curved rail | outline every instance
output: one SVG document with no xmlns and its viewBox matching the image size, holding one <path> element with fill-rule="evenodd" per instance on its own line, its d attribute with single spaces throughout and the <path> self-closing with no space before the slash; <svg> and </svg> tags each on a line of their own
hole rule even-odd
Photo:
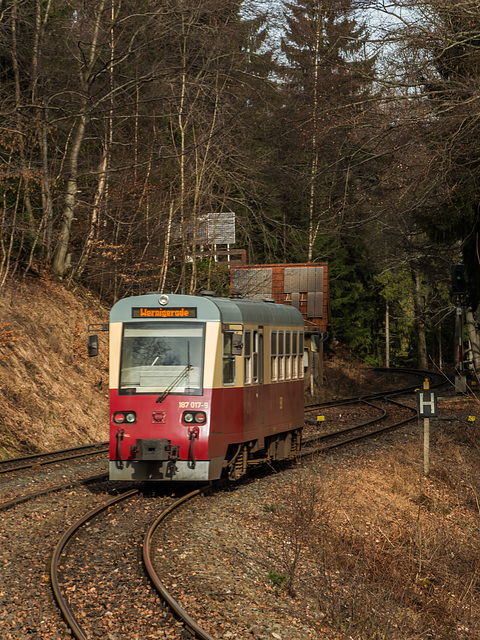
<svg viewBox="0 0 480 640">
<path fill-rule="evenodd" d="M 156 572 L 151 559 L 151 552 L 152 538 L 155 531 L 163 520 L 176 509 L 186 502 L 192 499 L 201 493 L 205 493 L 205 489 L 198 489 L 184 496 L 165 509 L 160 515 L 152 524 L 145 535 L 143 547 L 143 558 L 145 567 L 152 582 L 162 598 L 176 615 L 185 625 L 195 637 L 205 640 L 214 640 L 210 635 L 195 623 L 195 622 L 185 611 L 171 595 L 161 581 Z M 213 489 L 213 486 L 208 489 Z"/>
<path fill-rule="evenodd" d="M 196 490 L 182 497 L 164 510 L 149 528 L 145 536 L 143 546 L 143 559 L 146 570 L 151 580 L 161 597 L 175 614 L 196 637 L 202 640 L 214 640 L 211 636 L 195 622 L 173 597 L 162 582 L 155 569 L 151 555 L 154 533 L 164 520 L 179 507 L 200 494 L 214 489 L 218 484 L 214 486 Z M 396 404 L 401 404 L 385 397 L 410 392 L 418 385 L 404 389 L 370 394 L 362 397 L 360 401 L 373 407 L 382 414 L 380 417 L 374 418 L 352 427 L 347 427 L 336 432 L 322 435 L 319 439 L 326 439 L 338 434 L 354 431 L 384 419 L 388 411 L 371 403 L 370 400 L 384 398 Z M 310 455 L 316 451 L 323 451 L 344 445 L 400 426 L 416 418 L 416 410 L 403 404 L 406 409 L 413 411 L 415 415 L 375 430 L 367 435 L 357 436 L 307 452 L 300 453 L 299 457 Z M 357 398 L 334 403 L 339 404 L 358 402 Z M 426 377 L 424 372 L 414 372 L 421 377 Z M 318 405 L 309 407 L 312 411 Z"/>
<path fill-rule="evenodd" d="M 163 599 L 175 614 L 196 637 L 202 640 L 213 640 L 213 638 L 192 619 L 166 589 L 155 570 L 151 557 L 152 540 L 154 533 L 163 520 L 176 509 L 198 495 L 215 488 L 211 487 L 198 489 L 184 496 L 164 510 L 149 528 L 145 536 L 143 546 L 143 559 L 145 567 L 151 581 Z M 52 557 L 50 568 L 51 583 L 55 598 L 67 623 L 71 628 L 73 636 L 78 640 L 87 640 L 87 636 L 79 624 L 69 606 L 61 590 L 58 579 L 58 570 L 60 557 L 68 542 L 77 530 L 87 521 L 114 504 L 137 494 L 138 490 L 134 489 L 112 499 L 89 512 L 76 522 L 65 532 L 55 548 Z M 335 433 L 323 434 L 320 439 L 330 438 L 335 435 L 357 430 L 383 418 L 385 411 L 369 402 L 371 400 L 384 398 L 388 400 L 387 396 L 399 395 L 414 390 L 415 386 L 392 391 L 369 394 L 365 396 L 304 407 L 307 411 L 322 407 L 353 403 L 361 401 L 374 407 L 384 413 L 382 417 L 352 427 L 348 427 Z M 316 451 L 323 451 L 344 445 L 400 426 L 416 418 L 416 415 L 380 428 L 366 435 L 352 437 L 343 441 L 301 453 L 299 457 L 310 455 Z M 425 372 L 405 370 L 393 372 L 414 373 L 425 378 Z M 90 453 L 82 453 L 78 455 L 90 455 Z"/>
<path fill-rule="evenodd" d="M 73 482 L 65 483 L 58 485 L 54 485 L 45 489 L 34 492 L 0 503 L 0 511 L 4 511 L 33 499 L 54 493 L 60 491 L 72 488 L 79 485 L 86 485 L 92 483 L 108 480 L 108 474 L 96 474 L 98 475 L 89 476 Z"/>
<path fill-rule="evenodd" d="M 364 403 L 376 409 L 381 413 L 380 417 L 372 418 L 358 424 L 322 434 L 315 435 L 302 439 L 302 445 L 312 442 L 317 442 L 320 440 L 329 438 L 343 433 L 347 433 L 371 425 L 387 416 L 386 410 L 379 407 L 366 400 L 358 400 L 357 403 Z M 349 400 L 348 404 L 350 404 Z"/>
<path fill-rule="evenodd" d="M 54 596 L 65 620 L 71 630 L 74 637 L 78 640 L 88 640 L 88 636 L 84 632 L 75 617 L 68 604 L 67 600 L 62 593 L 59 582 L 58 577 L 59 560 L 64 549 L 70 539 L 79 528 L 87 521 L 116 503 L 126 499 L 138 493 L 138 489 L 133 489 L 116 497 L 97 507 L 89 512 L 70 526 L 70 527 L 63 535 L 55 547 L 52 556 L 50 564 L 50 578 Z"/>
<path fill-rule="evenodd" d="M 367 433 L 364 433 L 329 444 L 323 446 L 319 446 L 304 452 L 300 452 L 300 457 L 305 457 L 314 453 L 318 453 L 343 446 L 348 444 L 366 439 L 397 428 L 417 419 L 417 409 L 400 403 L 387 397 L 383 397 L 387 401 L 398 405 L 414 413 L 410 417 L 404 418 L 394 423 L 379 427 L 372 430 Z M 318 444 L 318 441 L 331 439 L 342 434 L 353 432 L 369 426 L 376 422 L 383 421 L 388 415 L 386 411 L 382 409 L 383 415 L 379 418 L 375 418 L 356 425 L 343 428 L 337 431 L 333 431 L 313 437 L 306 442 L 307 443 L 314 441 Z M 374 405 L 370 405 L 377 409 L 381 408 Z"/>
<path fill-rule="evenodd" d="M 418 382 L 417 384 L 392 390 L 375 392 L 347 398 L 339 399 L 327 402 L 305 405 L 305 412 L 315 411 L 320 408 L 325 408 L 355 403 L 358 402 L 385 398 L 388 396 L 395 396 L 415 391 L 418 387 Z M 432 384 L 432 388 L 441 386 L 447 382 L 446 378 L 441 374 L 425 370 L 421 370 L 402 368 L 395 369 L 378 367 L 373 371 L 384 372 L 394 374 L 406 374 L 415 376 L 422 379 L 426 379 Z"/>
<path fill-rule="evenodd" d="M 47 453 L 31 454 L 24 456 L 0 460 L 0 473 L 6 473 L 12 471 L 27 469 L 35 466 L 39 466 L 76 458 L 89 456 L 108 451 L 109 443 L 105 442 L 103 443 L 96 443 L 78 446 L 73 448 L 63 449 Z"/>
<path fill-rule="evenodd" d="M 358 424 L 322 434 L 312 436 L 303 440 L 303 444 L 331 439 L 341 434 L 357 431 L 385 418 L 387 414 L 385 410 L 372 404 L 371 400 L 385 400 L 413 412 L 414 415 L 390 425 L 384 426 L 364 434 L 343 440 L 335 444 L 315 448 L 300 455 L 300 457 L 316 452 L 320 452 L 367 438 L 403 425 L 417 418 L 417 410 L 393 399 L 393 397 L 410 393 L 418 388 L 418 384 L 412 386 L 404 387 L 397 389 L 366 394 L 361 396 L 339 399 L 329 402 L 314 404 L 305 406 L 306 414 L 325 408 L 363 403 L 367 404 L 384 413 L 380 418 L 372 418 Z M 428 371 L 404 368 L 400 369 L 382 368 L 377 368 L 374 370 L 396 374 L 407 374 L 426 379 L 435 387 L 442 386 L 446 381 L 445 376 L 438 373 Z"/>
</svg>

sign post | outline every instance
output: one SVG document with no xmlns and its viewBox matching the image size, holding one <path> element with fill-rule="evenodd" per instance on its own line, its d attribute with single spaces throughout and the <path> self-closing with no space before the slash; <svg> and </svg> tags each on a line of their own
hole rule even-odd
<svg viewBox="0 0 480 640">
<path fill-rule="evenodd" d="M 416 391 L 417 400 L 418 416 L 424 418 L 424 474 L 429 475 L 429 471 L 430 427 L 430 417 L 437 417 L 437 398 L 436 391 L 425 389 Z"/>
</svg>

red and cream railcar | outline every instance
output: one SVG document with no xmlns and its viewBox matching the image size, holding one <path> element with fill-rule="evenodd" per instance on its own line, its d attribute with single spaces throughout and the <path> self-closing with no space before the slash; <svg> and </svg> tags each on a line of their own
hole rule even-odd
<svg viewBox="0 0 480 640">
<path fill-rule="evenodd" d="M 208 481 L 227 475 L 234 478 L 244 473 L 249 465 L 294 457 L 299 448 L 303 423 L 303 371 L 304 325 L 302 316 L 295 308 L 272 303 L 220 298 L 209 296 L 166 295 L 157 293 L 122 299 L 112 307 L 110 319 L 110 478 L 115 480 Z"/>
</svg>

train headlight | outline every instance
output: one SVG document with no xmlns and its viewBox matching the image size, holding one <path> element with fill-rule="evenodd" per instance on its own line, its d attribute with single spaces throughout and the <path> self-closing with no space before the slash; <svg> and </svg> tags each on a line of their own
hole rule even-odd
<svg viewBox="0 0 480 640">
<path fill-rule="evenodd" d="M 183 413 L 183 421 L 187 424 L 204 424 L 206 421 L 206 416 L 205 412 L 201 411 L 191 411 Z"/>
<path fill-rule="evenodd" d="M 133 424 L 136 422 L 136 416 L 135 412 L 115 412 L 113 415 L 113 422 L 116 424 L 122 424 L 126 423 Z"/>
<path fill-rule="evenodd" d="M 169 297 L 168 296 L 163 294 L 163 296 L 162 294 L 159 299 L 159 303 L 162 307 L 163 306 L 167 305 L 169 301 Z"/>
</svg>

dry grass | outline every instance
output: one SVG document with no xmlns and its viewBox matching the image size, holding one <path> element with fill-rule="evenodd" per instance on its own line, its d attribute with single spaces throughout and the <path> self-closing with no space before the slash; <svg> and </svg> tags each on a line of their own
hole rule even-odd
<svg viewBox="0 0 480 640">
<path fill-rule="evenodd" d="M 0 323 L 0 361 L 8 357 L 13 354 L 13 352 L 10 347 L 12 343 L 17 341 L 21 338 L 15 331 L 11 329 L 10 325 L 6 323 Z"/>
<path fill-rule="evenodd" d="M 335 464 L 328 458 L 309 470 L 298 471 L 297 481 L 276 500 L 274 523 L 278 539 L 283 541 L 284 555 L 277 559 L 276 571 L 286 573 L 285 586 L 303 603 L 312 602 L 333 626 L 355 640 L 389 640 L 435 638 L 480 639 L 480 525 L 479 498 L 480 438 L 473 425 L 462 422 L 437 424 L 432 435 L 432 470 L 428 479 L 422 474 L 422 445 L 416 438 L 368 457 L 342 458 Z M 316 518 L 302 519 L 298 514 L 310 513 L 313 506 Z"/>
<path fill-rule="evenodd" d="M 379 391 L 404 387 L 412 385 L 412 378 L 403 374 L 386 373 L 382 375 L 361 363 L 344 347 L 338 344 L 335 352 L 328 355 L 324 363 L 324 385 L 318 389 L 317 401 L 321 402 L 344 397 L 350 397 L 364 393 L 366 389 L 370 391 L 378 390 Z"/>
<path fill-rule="evenodd" d="M 39 450 L 45 450 L 107 439 L 108 421 L 107 334 L 101 335 L 102 353 L 100 358 L 89 360 L 86 352 L 88 322 L 105 322 L 108 318 L 108 312 L 102 309 L 91 296 L 80 290 L 70 291 L 62 284 L 53 281 L 29 279 L 13 283 L 1 290 L 0 301 L 0 455 L 6 457 Z"/>
</svg>

